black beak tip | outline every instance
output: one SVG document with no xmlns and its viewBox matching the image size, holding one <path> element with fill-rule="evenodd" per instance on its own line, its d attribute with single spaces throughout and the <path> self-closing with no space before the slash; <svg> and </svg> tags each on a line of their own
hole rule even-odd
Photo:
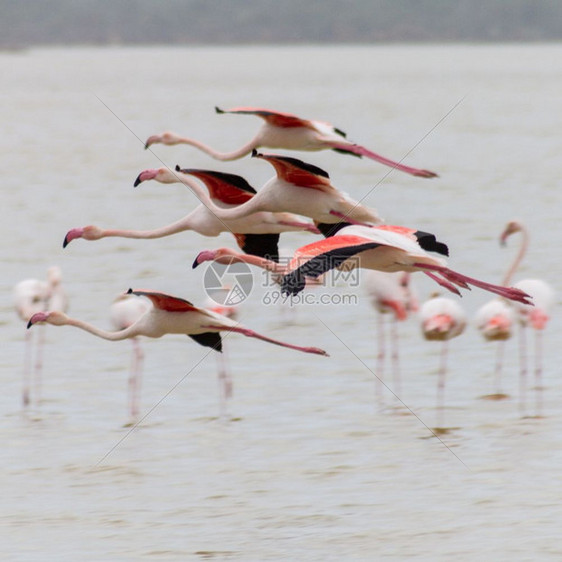
<svg viewBox="0 0 562 562">
<path fill-rule="evenodd" d="M 140 176 L 140 175 L 135 179 L 134 183 L 134 187 L 136 187 L 141 183 Z"/>
<path fill-rule="evenodd" d="M 129 288 L 126 293 L 127 294 L 131 294 L 133 293 L 133 289 L 131 288 Z"/>
<path fill-rule="evenodd" d="M 63 249 L 67 247 L 66 246 L 70 243 L 69 242 L 67 238 L 67 236 L 65 236 L 63 243 Z"/>
<path fill-rule="evenodd" d="M 196 268 L 200 265 L 197 259 L 196 257 L 192 265 L 192 269 L 195 269 Z"/>
</svg>

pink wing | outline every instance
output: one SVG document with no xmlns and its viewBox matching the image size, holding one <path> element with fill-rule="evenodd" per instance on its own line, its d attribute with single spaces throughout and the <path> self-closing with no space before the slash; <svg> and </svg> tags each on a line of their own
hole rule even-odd
<svg viewBox="0 0 562 562">
<path fill-rule="evenodd" d="M 296 250 L 290 263 L 287 271 L 293 271 L 308 261 L 318 256 L 334 250 L 355 246 L 359 246 L 364 244 L 373 242 L 372 240 L 360 236 L 352 235 L 336 235 L 331 237 L 319 240 L 310 244 L 301 247 Z"/>
<path fill-rule="evenodd" d="M 206 186 L 210 194 L 210 197 L 218 200 L 226 204 L 239 205 L 244 203 L 251 199 L 256 192 L 248 183 L 245 179 L 237 175 L 207 170 L 189 169 L 177 169 L 176 170 L 196 177 L 202 181 Z"/>
<path fill-rule="evenodd" d="M 285 128 L 303 127 L 313 129 L 315 128 L 312 122 L 308 120 L 300 118 L 292 114 L 288 113 L 274 111 L 262 108 L 244 107 L 239 107 L 225 110 L 215 107 L 216 113 L 248 114 L 262 117 L 269 125 Z"/>
<path fill-rule="evenodd" d="M 139 296 L 145 296 L 151 300 L 155 308 L 170 312 L 198 312 L 205 313 L 205 311 L 194 306 L 193 304 L 186 300 L 161 293 L 145 290 L 135 290 L 129 289 L 126 294 L 133 294 Z"/>
<path fill-rule="evenodd" d="M 264 154 L 253 151 L 252 156 L 266 160 L 273 165 L 279 178 L 287 182 L 300 187 L 316 189 L 321 191 L 330 192 L 336 191 L 329 181 L 329 174 L 322 169 L 295 158 L 270 154 Z"/>
</svg>

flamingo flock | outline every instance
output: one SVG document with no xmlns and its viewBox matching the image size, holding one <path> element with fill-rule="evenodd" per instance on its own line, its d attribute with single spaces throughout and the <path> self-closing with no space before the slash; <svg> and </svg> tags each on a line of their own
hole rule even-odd
<svg viewBox="0 0 562 562">
<path fill-rule="evenodd" d="M 185 232 L 204 237 L 215 237 L 224 232 L 231 233 L 238 248 L 203 249 L 194 257 L 193 268 L 205 262 L 231 263 L 243 262 L 274 274 L 282 293 L 290 298 L 320 283 L 331 270 L 365 270 L 365 285 L 377 313 L 393 317 L 391 336 L 394 392 L 401 394 L 396 323 L 418 313 L 418 301 L 411 285 L 413 275 L 420 272 L 452 295 L 430 298 L 419 310 L 423 338 L 442 342 L 442 357 L 438 384 L 437 429 L 443 429 L 444 394 L 448 341 L 464 332 L 467 317 L 457 301 L 462 292 L 473 287 L 495 294 L 495 300 L 477 316 L 477 325 L 487 340 L 507 340 L 516 317 L 521 327 L 521 390 L 524 394 L 527 369 L 524 327 L 532 326 L 536 334 L 536 386 L 542 386 L 541 338 L 555 294 L 549 286 L 536 280 L 527 280 L 510 287 L 511 278 L 526 249 L 527 233 L 522 224 L 512 221 L 502 235 L 503 242 L 513 233 L 522 232 L 522 249 L 502 284 L 495 284 L 461 273 L 448 266 L 449 247 L 432 233 L 416 227 L 387 224 L 377 211 L 348 196 L 332 184 L 328 172 L 311 163 L 285 154 L 259 152 L 260 148 L 300 151 L 330 150 L 369 159 L 414 177 L 437 178 L 437 173 L 391 160 L 348 140 L 343 132 L 329 124 L 273 110 L 245 107 L 227 110 L 215 109 L 218 114 L 253 115 L 265 121 L 253 139 L 232 152 L 219 152 L 200 141 L 170 132 L 150 136 L 145 143 L 146 150 L 156 144 L 193 146 L 218 161 L 227 162 L 248 157 L 248 170 L 261 160 L 273 167 L 274 176 L 257 190 L 244 177 L 218 170 L 185 167 L 146 169 L 137 174 L 134 187 L 152 181 L 162 184 L 182 184 L 198 198 L 200 204 L 174 223 L 151 230 L 104 228 L 94 225 L 71 228 L 64 237 L 63 248 L 78 238 L 91 241 L 112 237 L 143 239 L 158 239 Z M 21 306 L 27 282 L 22 282 L 16 292 L 19 313 L 29 328 L 37 324 L 71 326 L 108 341 L 132 340 L 133 352 L 129 382 L 129 413 L 133 424 L 140 417 L 139 397 L 143 355 L 138 337 L 159 338 L 167 334 L 185 334 L 210 352 L 223 353 L 224 334 L 237 334 L 303 353 L 328 357 L 328 352 L 317 347 L 303 346 L 274 339 L 241 325 L 233 311 L 207 303 L 207 307 L 199 307 L 182 297 L 166 294 L 154 289 L 128 289 L 110 306 L 114 330 L 106 330 L 66 314 L 66 307 L 52 303 L 52 291 L 44 291 L 37 306 Z M 295 250 L 290 260 L 280 261 L 278 244 L 282 233 L 298 231 L 321 237 Z M 225 361 L 220 361 L 219 374 L 222 413 L 232 392 L 232 381 Z M 379 322 L 378 358 L 375 372 L 382 383 L 385 357 L 383 322 Z M 29 403 L 29 382 L 24 383 L 24 404 Z M 500 359 L 495 372 L 502 372 Z M 380 384 L 376 393 L 381 403 Z M 23 369 L 28 380 L 29 366 Z"/>
</svg>

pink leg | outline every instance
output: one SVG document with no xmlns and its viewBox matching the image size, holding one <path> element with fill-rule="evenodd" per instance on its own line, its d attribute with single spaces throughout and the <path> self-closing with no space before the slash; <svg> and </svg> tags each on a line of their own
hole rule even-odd
<svg viewBox="0 0 562 562">
<path fill-rule="evenodd" d="M 36 348 L 35 368 L 33 386 L 34 387 L 35 403 L 39 404 L 41 399 L 42 387 L 43 356 L 45 344 L 45 326 L 41 324 L 38 336 L 38 342 Z"/>
<path fill-rule="evenodd" d="M 428 271 L 424 271 L 423 273 L 439 284 L 441 286 L 445 288 L 451 292 L 457 294 L 458 296 L 462 296 L 459 290 L 451 283 Z M 467 288 L 469 287 L 464 287 Z"/>
<path fill-rule="evenodd" d="M 499 295 L 510 300 L 521 302 L 525 304 L 533 304 L 528 300 L 530 296 L 518 289 L 505 287 L 500 286 L 481 281 L 477 279 L 466 276 L 442 266 L 419 263 L 415 263 L 414 266 L 424 270 L 435 271 L 450 281 L 461 286 L 473 285 L 482 289 Z"/>
<path fill-rule="evenodd" d="M 230 399 L 232 395 L 232 390 L 233 386 L 231 377 L 229 373 L 225 347 L 223 342 L 223 352 L 216 354 L 217 358 L 219 393 L 220 417 L 224 419 L 227 417 L 227 405 L 228 399 Z"/>
<path fill-rule="evenodd" d="M 284 226 L 300 228 L 304 231 L 307 231 L 316 234 L 321 234 L 317 227 L 310 223 L 307 223 L 295 221 L 280 221 L 279 224 Z"/>
<path fill-rule="evenodd" d="M 377 362 L 377 368 L 375 385 L 376 387 L 376 397 L 379 410 L 382 410 L 384 404 L 383 395 L 384 368 L 385 356 L 385 349 L 386 345 L 385 340 L 385 332 L 383 315 L 377 312 L 377 333 L 378 337 Z"/>
<path fill-rule="evenodd" d="M 519 353 L 520 363 L 519 386 L 519 390 L 520 394 L 519 403 L 521 417 L 525 415 L 526 407 L 526 389 L 527 367 L 526 338 L 526 328 L 523 326 L 519 326 Z"/>
<path fill-rule="evenodd" d="M 393 376 L 394 391 L 397 396 L 401 396 L 402 393 L 401 388 L 400 363 L 399 358 L 399 344 L 398 323 L 394 317 L 391 322 L 391 334 L 390 338 L 391 344 L 391 352 Z"/>
<path fill-rule="evenodd" d="M 321 349 L 314 347 L 304 347 L 286 343 L 264 336 L 246 328 L 238 327 L 229 327 L 208 325 L 202 327 L 222 331 L 229 331 L 237 333 L 264 341 L 280 346 L 295 350 L 318 355 L 328 356 L 327 352 Z"/>
<path fill-rule="evenodd" d="M 500 340 L 497 344 L 496 357 L 495 372 L 494 376 L 496 392 L 498 395 L 502 394 L 502 381 L 501 383 L 503 364 L 503 359 L 505 347 L 505 342 Z"/>
<path fill-rule="evenodd" d="M 430 171 L 411 167 L 398 163 L 371 151 L 359 145 L 350 145 L 334 143 L 330 145 L 335 148 L 369 158 L 382 164 L 396 169 L 414 176 L 428 178 L 438 177 L 436 173 Z"/>
<path fill-rule="evenodd" d="M 142 377 L 142 370 L 144 357 L 144 353 L 137 338 L 132 338 L 131 341 L 133 348 L 129 381 L 129 405 L 131 420 L 134 424 L 138 418 L 140 410 L 140 400 Z"/>
<path fill-rule="evenodd" d="M 437 428 L 444 428 L 444 397 L 447 367 L 448 342 L 444 341 L 442 346 L 438 379 L 437 411 Z"/>
<path fill-rule="evenodd" d="M 536 416 L 542 416 L 543 405 L 543 401 L 542 362 L 542 330 L 535 330 L 535 382 L 536 404 Z"/>
<path fill-rule="evenodd" d="M 32 353 L 32 341 L 33 335 L 30 330 L 26 330 L 25 335 L 23 375 L 22 380 L 23 384 L 22 393 L 22 403 L 24 408 L 29 406 L 30 402 L 30 380 Z"/>
<path fill-rule="evenodd" d="M 351 218 L 347 215 L 343 213 L 341 213 L 337 211 L 332 210 L 331 209 L 330 214 L 339 218 L 348 223 L 364 226 L 370 227 L 374 226 L 371 224 L 358 221 L 357 221 Z"/>
</svg>

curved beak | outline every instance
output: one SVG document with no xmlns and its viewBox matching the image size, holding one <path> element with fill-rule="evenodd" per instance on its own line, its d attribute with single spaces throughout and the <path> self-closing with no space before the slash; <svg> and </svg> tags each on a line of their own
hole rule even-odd
<svg viewBox="0 0 562 562">
<path fill-rule="evenodd" d="M 63 248 L 67 248 L 65 247 L 74 239 L 82 237 L 83 233 L 83 228 L 75 228 L 70 230 L 69 230 L 65 236 L 63 243 Z"/>
<path fill-rule="evenodd" d="M 211 250 L 206 250 L 201 252 L 200 252 L 195 259 L 192 265 L 193 270 L 194 269 L 200 265 L 202 263 L 206 261 L 213 261 L 215 257 L 216 252 Z"/>
</svg>

